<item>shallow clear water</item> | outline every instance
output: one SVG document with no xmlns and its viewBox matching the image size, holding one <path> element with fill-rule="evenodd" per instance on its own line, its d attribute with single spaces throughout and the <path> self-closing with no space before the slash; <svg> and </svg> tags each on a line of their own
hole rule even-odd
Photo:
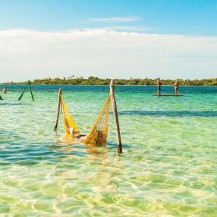
<svg viewBox="0 0 217 217">
<path fill-rule="evenodd" d="M 33 86 L 35 101 L 32 102 L 30 92 L 26 92 L 21 101 L 17 100 L 23 90 L 23 86 L 8 86 L 8 94 L 0 94 L 4 100 L 0 102 L 0 215 L 29 216 L 217 216 L 217 87 L 180 87 L 180 92 L 185 96 L 179 97 L 155 97 L 156 87 L 126 87 L 118 86 L 115 93 L 117 102 L 123 147 L 123 154 L 118 156 L 117 151 L 114 127 L 114 118 L 112 112 L 110 116 L 108 143 L 106 147 L 88 147 L 81 143 L 65 140 L 63 125 L 61 117 L 57 133 L 53 130 L 56 116 L 58 86 Z M 107 97 L 109 86 L 62 86 L 64 98 L 77 124 L 84 133 L 88 133 Z M 172 87 L 162 87 L 162 93 L 173 93 Z"/>
</svg>

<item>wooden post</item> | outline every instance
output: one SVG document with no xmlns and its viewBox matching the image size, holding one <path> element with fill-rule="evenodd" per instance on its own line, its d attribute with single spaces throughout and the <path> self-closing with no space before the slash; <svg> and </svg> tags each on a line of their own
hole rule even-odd
<svg viewBox="0 0 217 217">
<path fill-rule="evenodd" d="M 116 135 L 116 139 L 118 147 L 118 152 L 119 154 L 122 153 L 122 148 L 121 137 L 119 123 L 117 109 L 115 97 L 114 93 L 114 89 L 113 80 L 111 80 L 110 85 L 110 93 L 112 101 L 113 109 L 114 116 L 115 122 Z"/>
<path fill-rule="evenodd" d="M 26 89 L 26 87 L 25 87 L 20 97 L 19 97 L 18 101 L 22 99 L 20 98 L 22 98 L 24 93 Z"/>
<path fill-rule="evenodd" d="M 34 97 L 32 91 L 30 80 L 29 82 L 28 80 L 30 91 L 32 98 L 33 102 L 34 101 Z"/>
<path fill-rule="evenodd" d="M 60 110 L 61 100 L 60 96 L 62 95 L 62 90 L 60 87 L 58 94 L 58 104 L 56 116 L 56 120 L 54 130 L 57 130 L 59 118 Z"/>
</svg>

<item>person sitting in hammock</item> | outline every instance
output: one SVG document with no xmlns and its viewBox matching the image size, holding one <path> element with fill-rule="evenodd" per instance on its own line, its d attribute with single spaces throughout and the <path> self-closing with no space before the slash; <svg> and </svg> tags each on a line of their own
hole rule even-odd
<svg viewBox="0 0 217 217">
<path fill-rule="evenodd" d="M 3 93 L 6 93 L 7 92 L 7 88 L 5 86 L 2 90 Z"/>
<path fill-rule="evenodd" d="M 74 129 L 75 128 L 69 128 L 70 134 L 71 135 L 75 138 L 84 140 L 86 137 L 86 135 L 80 134 L 77 133 Z"/>
<path fill-rule="evenodd" d="M 84 140 L 85 139 L 87 135 L 80 134 L 76 131 L 75 130 L 74 128 L 70 127 L 70 126 L 67 119 L 65 117 L 64 119 L 65 125 L 68 132 L 68 134 L 69 134 L 74 138 L 80 139 Z"/>
</svg>

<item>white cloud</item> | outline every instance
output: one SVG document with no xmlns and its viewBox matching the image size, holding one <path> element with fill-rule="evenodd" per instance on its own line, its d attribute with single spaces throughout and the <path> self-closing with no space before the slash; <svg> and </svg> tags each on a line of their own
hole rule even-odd
<svg viewBox="0 0 217 217">
<path fill-rule="evenodd" d="M 97 30 L 101 30 L 114 31 L 119 31 L 124 32 L 122 31 L 131 32 L 148 32 L 154 29 L 150 27 L 140 26 L 111 26 L 109 27 L 97 28 Z M 87 29 L 83 29 L 86 30 L 93 30 L 93 28 L 85 28 Z"/>
<path fill-rule="evenodd" d="M 216 77 L 217 73 L 217 37 L 190 36 L 172 35 L 163 35 L 128 32 L 117 32 L 104 29 L 90 29 L 85 31 L 77 30 L 73 30 L 58 32 L 41 32 L 26 30 L 16 30 L 0 31 L 0 66 L 1 82 L 8 81 L 22 81 L 48 77 L 67 77 L 72 75 L 85 77 L 94 76 L 105 78 L 128 78 L 132 77 L 137 78 L 154 78 L 158 77 L 165 78 L 203 78 Z"/>
<path fill-rule="evenodd" d="M 140 20 L 140 18 L 138 17 L 110 17 L 108 18 L 90 18 L 89 17 L 88 22 L 97 23 L 119 23 L 130 22 L 134 22 Z"/>
</svg>

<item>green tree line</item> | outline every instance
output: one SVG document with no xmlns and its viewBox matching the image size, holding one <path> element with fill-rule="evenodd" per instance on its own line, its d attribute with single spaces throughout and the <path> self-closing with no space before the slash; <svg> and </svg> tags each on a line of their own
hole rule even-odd
<svg viewBox="0 0 217 217">
<path fill-rule="evenodd" d="M 33 84 L 40 85 L 109 85 L 111 79 L 105 78 L 107 79 L 103 79 L 96 77 L 92 77 L 92 76 L 86 79 L 82 77 L 78 78 L 74 78 L 74 76 L 70 76 L 72 77 L 64 78 L 52 78 L 36 79 L 30 82 Z M 179 84 L 182 86 L 217 86 L 217 78 L 209 78 L 211 79 L 192 80 L 186 79 L 188 80 L 178 79 Z M 115 84 L 118 85 L 156 85 L 156 80 L 147 78 L 143 79 L 136 79 L 130 78 L 132 79 L 115 79 Z M 162 79 L 161 81 L 162 85 L 172 85 L 174 84 L 174 80 L 170 79 Z M 27 82 L 10 82 L 7 84 L 24 84 Z"/>
</svg>

